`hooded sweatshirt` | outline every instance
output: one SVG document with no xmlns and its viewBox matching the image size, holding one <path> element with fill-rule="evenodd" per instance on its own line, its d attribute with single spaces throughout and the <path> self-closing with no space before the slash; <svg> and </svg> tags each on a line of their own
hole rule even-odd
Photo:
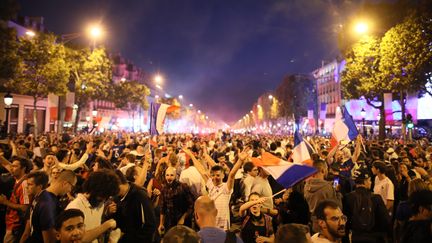
<svg viewBox="0 0 432 243">
<path fill-rule="evenodd" d="M 342 210 L 342 200 L 341 202 L 342 197 L 340 193 L 335 190 L 332 186 L 331 182 L 318 178 L 312 178 L 306 182 L 304 190 L 304 194 L 305 198 L 309 205 L 310 211 L 313 213 L 316 207 L 321 201 L 326 200 L 333 200 L 338 203 L 338 204 Z"/>
</svg>

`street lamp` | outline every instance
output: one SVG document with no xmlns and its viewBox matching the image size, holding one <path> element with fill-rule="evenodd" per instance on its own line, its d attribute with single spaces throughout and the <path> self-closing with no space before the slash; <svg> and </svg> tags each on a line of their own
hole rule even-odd
<svg viewBox="0 0 432 243">
<path fill-rule="evenodd" d="M 364 108 L 362 108 L 361 113 L 360 111 L 362 118 L 363 135 L 365 139 L 367 136 L 366 127 L 365 129 L 365 124 L 366 110 L 365 112 Z"/>
<path fill-rule="evenodd" d="M 367 23 L 363 21 L 356 23 L 354 27 L 354 31 L 358 34 L 362 35 L 367 33 L 369 29 L 369 27 L 368 23 Z"/>
<path fill-rule="evenodd" d="M 159 74 L 157 74 L 154 78 L 155 83 L 158 84 L 162 83 L 163 79 L 163 77 Z"/>
<path fill-rule="evenodd" d="M 183 99 L 183 95 L 180 95 L 178 96 L 181 101 Z"/>
<path fill-rule="evenodd" d="M 270 95 L 267 97 L 271 100 L 274 98 L 272 97 L 274 96 Z"/>
<path fill-rule="evenodd" d="M 193 105 L 192 103 L 188 105 L 190 106 L 188 107 L 191 107 L 192 109 Z"/>
<path fill-rule="evenodd" d="M 34 31 L 30 30 L 27 30 L 25 33 L 27 36 L 31 38 L 35 36 L 36 35 Z"/>
<path fill-rule="evenodd" d="M 87 31 L 89 36 L 93 43 L 93 51 L 96 47 L 96 42 L 97 40 L 102 38 L 104 34 L 103 30 L 102 29 L 99 25 L 93 25 L 89 26 Z"/>
<path fill-rule="evenodd" d="M 4 97 L 4 100 L 6 112 L 5 126 L 6 126 L 6 136 L 9 132 L 9 119 L 10 107 L 13 102 L 13 96 L 12 96 L 9 91 Z"/>
</svg>

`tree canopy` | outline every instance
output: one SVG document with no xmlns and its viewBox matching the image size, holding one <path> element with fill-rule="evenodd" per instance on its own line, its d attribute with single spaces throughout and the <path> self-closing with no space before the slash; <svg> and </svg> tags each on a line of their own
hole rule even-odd
<svg viewBox="0 0 432 243">
<path fill-rule="evenodd" d="M 51 93 L 58 95 L 64 95 L 67 91 L 67 85 L 69 78 L 69 69 L 65 61 L 65 50 L 63 45 L 56 42 L 56 37 L 51 34 L 46 34 L 40 33 L 31 38 L 20 38 L 17 49 L 17 57 L 19 61 L 18 65 L 18 69 L 15 73 L 12 78 L 7 81 L 5 86 L 15 92 L 33 97 L 35 134 L 37 134 L 37 130 L 36 107 L 38 100 L 45 98 Z"/>
</svg>

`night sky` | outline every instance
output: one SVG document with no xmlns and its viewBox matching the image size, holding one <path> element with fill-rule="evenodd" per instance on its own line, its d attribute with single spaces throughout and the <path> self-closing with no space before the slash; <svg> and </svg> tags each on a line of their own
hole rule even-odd
<svg viewBox="0 0 432 243">
<path fill-rule="evenodd" d="M 99 22 L 105 27 L 107 34 L 104 43 L 110 52 L 119 53 L 149 73 L 160 72 L 165 77 L 164 88 L 171 95 L 183 94 L 187 103 L 193 103 L 213 118 L 219 117 L 226 122 L 233 122 L 249 111 L 254 101 L 264 92 L 274 90 L 286 74 L 301 73 L 308 73 L 321 66 L 322 60 L 333 60 L 339 53 L 337 47 L 337 31 L 348 15 L 357 9 L 363 1 L 335 0 L 155 0 L 99 0 L 72 1 L 58 0 L 21 0 L 21 15 L 32 16 L 44 16 L 47 30 L 59 34 L 82 32 L 89 22 Z"/>
</svg>

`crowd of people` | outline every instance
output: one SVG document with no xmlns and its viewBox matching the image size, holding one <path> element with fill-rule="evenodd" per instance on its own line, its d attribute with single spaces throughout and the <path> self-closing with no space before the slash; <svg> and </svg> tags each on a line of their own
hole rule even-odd
<svg viewBox="0 0 432 243">
<path fill-rule="evenodd" d="M 294 140 L 293 136 L 244 134 L 235 134 L 220 131 L 213 134 L 200 135 L 188 134 L 169 134 L 152 137 L 144 133 L 110 132 L 99 134 L 42 134 L 37 137 L 22 135 L 0 141 L 0 237 L 5 243 L 22 242 L 200 242 L 208 243 L 238 242 L 299 242 L 378 242 L 415 243 L 430 242 L 432 225 L 432 143 L 425 139 L 408 142 L 391 139 L 380 141 L 358 137 L 355 141 L 344 142 L 332 147 L 328 138 L 316 136 L 306 139 L 311 157 L 310 165 L 316 169 L 316 173 L 299 182 L 291 188 L 285 188 L 278 184 L 266 169 L 253 163 L 253 158 L 267 152 L 285 161 L 292 162 Z"/>
</svg>

